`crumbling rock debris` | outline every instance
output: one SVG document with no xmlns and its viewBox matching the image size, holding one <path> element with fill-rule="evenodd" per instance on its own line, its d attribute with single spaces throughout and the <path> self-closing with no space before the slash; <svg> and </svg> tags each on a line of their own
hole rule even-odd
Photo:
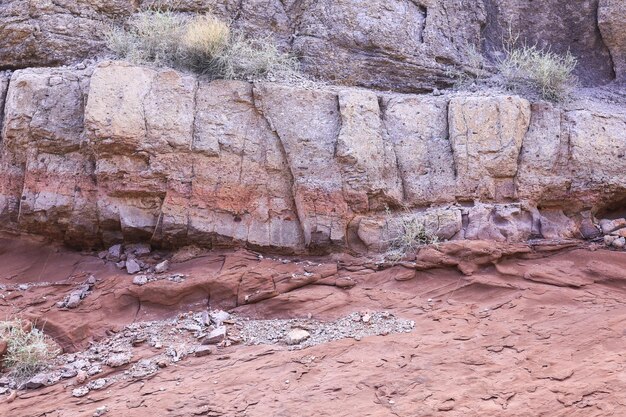
<svg viewBox="0 0 626 417">
<path fill-rule="evenodd" d="M 83 299 L 89 295 L 97 281 L 93 275 L 90 275 L 84 283 L 79 286 L 79 288 L 71 292 L 64 300 L 57 303 L 57 308 L 64 308 L 73 309 L 78 307 Z"/>
</svg>

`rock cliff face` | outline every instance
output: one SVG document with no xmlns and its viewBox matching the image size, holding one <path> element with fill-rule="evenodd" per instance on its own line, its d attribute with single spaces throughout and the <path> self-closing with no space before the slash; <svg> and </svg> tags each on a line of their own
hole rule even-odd
<svg viewBox="0 0 626 417">
<path fill-rule="evenodd" d="M 621 0 L 591 0 L 585 1 L 553 0 L 537 2 L 510 0 L 225 0 L 115 0 L 111 1 L 61 0 L 4 0 L 0 7 L 0 69 L 15 69 L 36 66 L 54 66 L 106 55 L 103 34 L 106 27 L 127 17 L 134 11 L 145 7 L 169 8 L 182 13 L 212 11 L 252 36 L 270 36 L 284 49 L 298 55 L 306 72 L 333 82 L 403 92 L 425 92 L 452 85 L 453 73 L 474 72 L 475 51 L 481 51 L 495 59 L 508 32 L 521 35 L 520 42 L 538 43 L 560 53 L 571 50 L 580 62 L 578 76 L 585 85 L 599 85 L 623 76 L 626 53 L 624 29 L 626 10 Z"/>
<path fill-rule="evenodd" d="M 4 106 L 0 169 L 0 220 L 3 228 L 48 235 L 76 246 L 95 247 L 121 241 L 151 241 L 154 245 L 177 246 L 192 243 L 207 246 L 241 245 L 293 252 L 334 250 L 382 251 L 405 218 L 423 224 L 429 233 L 443 239 L 488 239 L 500 241 L 521 241 L 533 237 L 556 238 L 585 236 L 594 213 L 626 199 L 626 177 L 622 163 L 626 150 L 626 109 L 588 100 L 577 102 L 562 108 L 513 96 L 461 95 L 444 96 L 381 94 L 353 88 L 306 89 L 275 84 L 228 81 L 209 82 L 192 75 L 105 61 L 94 69 L 28 69 L 12 73 Z M 7 85 L 5 76 L 0 84 L 0 98 Z"/>
</svg>

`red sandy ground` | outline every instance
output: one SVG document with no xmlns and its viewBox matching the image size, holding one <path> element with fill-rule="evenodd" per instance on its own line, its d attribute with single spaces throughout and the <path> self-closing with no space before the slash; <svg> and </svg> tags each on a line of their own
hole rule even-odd
<svg viewBox="0 0 626 417">
<path fill-rule="evenodd" d="M 0 416 L 92 416 L 97 408 L 106 404 L 109 416 L 587 416 L 626 416 L 626 253 L 579 248 L 552 252 L 539 257 L 513 255 L 481 267 L 469 277 L 450 267 L 411 272 L 401 266 L 381 271 L 359 266 L 356 259 L 344 264 L 333 258 L 315 260 L 321 264 L 315 272 L 330 277 L 302 286 L 279 286 L 277 277 L 289 275 L 298 263 L 284 263 L 245 251 L 214 252 L 173 266 L 172 271 L 189 275 L 184 284 L 160 281 L 140 287 L 131 284 L 133 278 L 92 255 L 72 252 L 39 240 L 0 236 L 0 284 L 11 286 L 27 282 L 51 283 L 0 297 L 0 317 L 19 315 L 46 322 L 46 329 L 66 350 L 83 349 L 92 338 L 99 338 L 134 321 L 171 317 L 184 310 L 225 307 L 245 316 L 260 318 L 314 317 L 325 321 L 356 311 L 392 311 L 396 316 L 416 321 L 413 333 L 340 340 L 292 352 L 281 346 L 230 346 L 202 358 L 190 357 L 146 379 L 119 382 L 81 398 L 71 397 L 72 387 L 59 383 L 50 387 L 20 392 L 12 403 L 0 397 Z M 76 310 L 61 311 L 55 305 L 90 273 L 98 277 L 96 288 Z M 243 292 L 266 288 L 268 279 L 274 291 L 254 304 L 240 305 Z M 350 274 L 356 285 L 348 289 L 337 285 L 336 277 Z M 132 361 L 152 354 L 147 346 Z"/>
</svg>

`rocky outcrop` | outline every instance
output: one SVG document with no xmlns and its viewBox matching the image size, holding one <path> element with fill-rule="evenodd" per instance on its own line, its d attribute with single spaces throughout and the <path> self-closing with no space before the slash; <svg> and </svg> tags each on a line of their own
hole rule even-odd
<svg viewBox="0 0 626 417">
<path fill-rule="evenodd" d="M 621 81 L 626 80 L 626 6 L 621 0 L 600 0 L 598 11 L 598 20 L 599 28 L 605 43 L 610 51 L 616 76 Z"/>
<path fill-rule="evenodd" d="M 105 27 L 128 17 L 139 8 L 165 8 L 183 13 L 215 13 L 252 37 L 271 37 L 282 49 L 298 56 L 305 72 L 335 83 L 406 92 L 424 92 L 453 85 L 456 74 L 476 73 L 476 54 L 484 50 L 492 58 L 496 57 L 508 30 L 521 35 L 520 42 L 537 43 L 561 54 L 570 50 L 580 61 L 578 75 L 586 85 L 596 85 L 612 80 L 614 76 L 609 48 L 613 56 L 617 72 L 623 72 L 623 22 L 625 13 L 619 1 L 604 0 L 599 10 L 600 25 L 606 46 L 598 29 L 596 18 L 598 0 L 573 3 L 567 0 L 553 0 L 533 3 L 514 0 L 459 1 L 455 0 L 374 0 L 366 2 L 355 0 L 270 0 L 183 0 L 174 2 L 162 0 L 60 1 L 8 0 L 0 4 L 0 69 L 67 64 L 107 54 L 103 40 Z"/>
<path fill-rule="evenodd" d="M 0 6 L 0 36 L 3 40 L 0 44 L 0 68 L 22 68 L 32 66 L 48 66 L 72 63 L 104 53 L 103 31 L 107 24 L 112 24 L 115 19 L 129 15 L 135 8 L 137 2 L 132 0 L 3 0 Z"/>
<path fill-rule="evenodd" d="M 579 237 L 581 224 L 592 225 L 593 213 L 626 198 L 626 179 L 622 163 L 626 148 L 626 112 L 618 107 L 587 101 L 562 108 L 513 96 L 444 96 L 381 94 L 355 89 L 308 89 L 268 83 L 253 84 L 237 81 L 206 81 L 201 77 L 107 61 L 94 70 L 48 69 L 18 70 L 12 74 L 6 99 L 0 167 L 0 217 L 4 228 L 43 234 L 80 246 L 101 246 L 123 241 L 149 241 L 155 245 L 176 246 L 193 243 L 205 246 L 239 245 L 294 252 L 348 248 L 355 251 L 382 251 L 408 221 L 422 225 L 429 235 L 441 239 L 485 239 L 501 241 L 522 241 L 532 237 L 556 238 Z"/>
<path fill-rule="evenodd" d="M 576 75 L 584 85 L 598 85 L 615 79 L 611 61 L 611 54 L 616 53 L 601 35 L 598 29 L 598 20 L 604 0 L 573 1 L 569 0 L 530 1 L 508 0 L 485 0 L 488 18 L 484 31 L 485 42 L 488 55 L 497 57 L 504 41 L 508 41 L 518 36 L 518 44 L 536 45 L 560 54 L 570 51 L 578 60 Z M 626 13 L 620 0 L 615 0 L 613 12 L 624 17 Z"/>
</svg>

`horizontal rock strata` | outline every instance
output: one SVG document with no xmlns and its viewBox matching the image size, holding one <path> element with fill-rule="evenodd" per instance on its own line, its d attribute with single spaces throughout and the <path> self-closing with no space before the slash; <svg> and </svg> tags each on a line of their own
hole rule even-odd
<svg viewBox="0 0 626 417">
<path fill-rule="evenodd" d="M 356 89 L 306 89 L 278 84 L 207 80 L 171 70 L 159 70 L 106 61 L 94 69 L 32 69 L 15 71 L 9 80 L 4 107 L 0 168 L 0 223 L 2 228 L 47 235 L 76 246 L 93 247 L 124 241 L 148 241 L 160 246 L 179 246 L 192 243 L 208 247 L 238 245 L 294 252 L 351 249 L 357 251 L 382 251 L 407 221 L 421 224 L 429 235 L 441 239 L 487 239 L 499 241 L 522 241 L 533 237 L 554 238 L 581 237 L 580 228 L 593 214 L 625 199 L 626 110 L 586 100 L 563 108 L 506 95 L 446 96 L 382 94 Z M 0 81 L 0 98 L 7 84 Z"/>
<path fill-rule="evenodd" d="M 547 47 L 558 53 L 572 52 L 579 60 L 577 75 L 585 85 L 600 85 L 623 76 L 626 53 L 624 48 L 626 12 L 622 0 L 590 0 L 586 1 L 554 0 L 531 2 L 512 0 L 369 0 L 177 0 L 3 0 L 0 7 L 0 70 L 72 64 L 88 58 L 102 57 L 108 54 L 104 41 L 106 28 L 124 21 L 135 11 L 148 8 L 166 9 L 182 13 L 214 13 L 253 37 L 269 37 L 282 49 L 299 57 L 305 72 L 337 83 L 407 92 L 423 92 L 453 85 L 456 75 L 481 71 L 477 58 L 483 53 L 496 60 L 509 31 L 520 36 L 520 42 Z"/>
</svg>

